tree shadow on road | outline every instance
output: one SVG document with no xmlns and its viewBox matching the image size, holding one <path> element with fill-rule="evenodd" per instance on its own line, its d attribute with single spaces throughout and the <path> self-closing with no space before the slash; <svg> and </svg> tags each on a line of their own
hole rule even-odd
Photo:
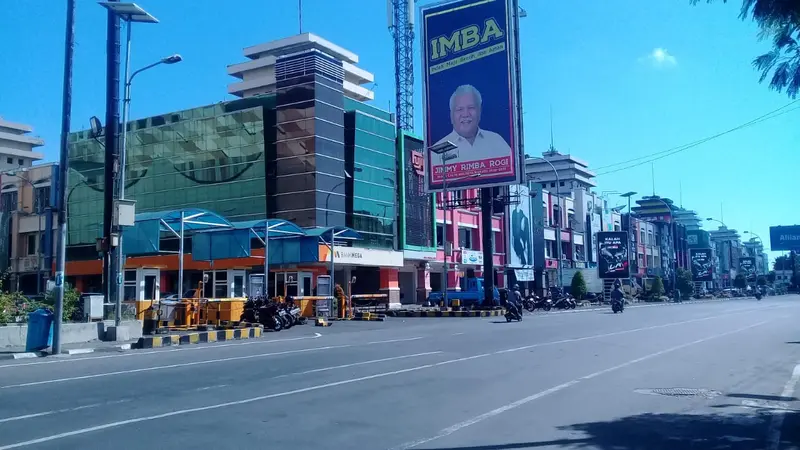
<svg viewBox="0 0 800 450">
<path fill-rule="evenodd" d="M 554 449 L 645 450 L 763 450 L 769 448 L 767 433 L 774 412 L 758 411 L 745 413 L 715 414 L 641 414 L 612 420 L 580 423 L 558 428 L 572 436 L 560 439 L 464 447 L 424 447 L 439 450 L 492 450 L 549 448 Z M 795 449 L 800 443 L 800 412 L 785 412 L 780 449 Z M 498 429 L 497 435 L 502 437 L 502 431 Z"/>
</svg>

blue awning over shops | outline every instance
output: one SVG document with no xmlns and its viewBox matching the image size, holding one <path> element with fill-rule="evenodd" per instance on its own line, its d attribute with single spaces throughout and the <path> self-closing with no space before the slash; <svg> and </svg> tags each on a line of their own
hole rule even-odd
<svg viewBox="0 0 800 450">
<path fill-rule="evenodd" d="M 290 221 L 278 219 L 269 219 L 269 221 L 263 220 L 233 222 L 231 229 L 213 230 L 207 230 L 196 233 L 192 240 L 192 259 L 199 261 L 209 261 L 232 258 L 245 258 L 251 256 L 251 247 L 252 239 L 259 239 L 263 245 L 265 238 L 265 230 L 268 230 L 270 264 L 285 264 L 317 261 L 318 255 L 315 238 L 307 236 L 306 231 Z"/>
<path fill-rule="evenodd" d="M 136 214 L 134 226 L 123 229 L 123 253 L 128 256 L 140 256 L 164 253 L 161 248 L 161 239 L 165 237 L 180 238 L 181 222 L 183 222 L 184 235 L 209 230 L 231 229 L 233 225 L 225 218 L 214 212 L 198 208 L 188 208 L 184 209 L 150 212 Z"/>
</svg>

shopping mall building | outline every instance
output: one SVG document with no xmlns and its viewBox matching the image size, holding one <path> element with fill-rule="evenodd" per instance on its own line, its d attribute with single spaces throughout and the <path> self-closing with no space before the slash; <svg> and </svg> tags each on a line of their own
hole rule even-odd
<svg viewBox="0 0 800 450">
<path fill-rule="evenodd" d="M 123 249 L 127 256 L 124 279 L 126 299 L 145 299 L 192 289 L 207 275 L 207 296 L 232 297 L 251 291 L 251 275 L 263 276 L 263 231 L 266 206 L 270 226 L 299 231 L 297 239 L 268 239 L 270 259 L 269 294 L 316 295 L 318 276 L 328 274 L 332 252 L 324 238 L 326 231 L 341 230 L 334 247 L 335 282 L 355 294 L 384 294 L 391 303 L 414 303 L 431 290 L 430 277 L 442 255 L 436 251 L 435 211 L 431 196 L 421 191 L 421 139 L 397 133 L 392 114 L 365 103 L 375 96 L 365 85 L 375 82 L 372 74 L 358 67 L 358 56 L 315 35 L 308 33 L 243 49 L 247 61 L 229 66 L 228 74 L 236 78 L 227 91 L 240 99 L 129 121 L 125 197 L 136 201 L 137 224 L 124 232 Z M 104 151 L 100 140 L 88 130 L 70 134 L 69 228 L 66 272 L 70 282 L 83 292 L 99 292 L 102 288 L 102 264 L 95 242 L 102 236 Z M 195 221 L 208 221 L 223 225 L 238 238 L 236 251 L 192 251 L 204 230 L 185 235 L 184 286 L 178 287 L 178 240 L 172 232 L 181 214 L 205 214 Z M 503 230 L 498 218 L 497 231 Z"/>
</svg>

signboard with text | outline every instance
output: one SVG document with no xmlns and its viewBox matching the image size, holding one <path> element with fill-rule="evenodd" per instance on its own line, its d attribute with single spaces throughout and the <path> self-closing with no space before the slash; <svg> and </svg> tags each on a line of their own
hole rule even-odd
<svg viewBox="0 0 800 450">
<path fill-rule="evenodd" d="M 771 251 L 792 251 L 790 250 L 800 251 L 800 225 L 793 225 L 791 226 L 776 226 L 770 227 L 770 243 Z"/>
<path fill-rule="evenodd" d="M 711 254 L 712 250 L 708 248 L 706 249 L 690 249 L 691 268 L 693 281 L 713 281 L 713 263 Z"/>
<path fill-rule="evenodd" d="M 451 142 L 457 147 L 443 155 L 426 151 L 426 178 L 428 191 L 441 191 L 446 183 L 448 189 L 497 186 L 522 183 L 523 173 L 522 157 L 518 143 L 518 111 L 516 90 L 519 74 L 514 55 L 516 50 L 515 25 L 509 0 L 458 0 L 421 7 L 421 29 L 425 139 L 428 146 Z"/>
<path fill-rule="evenodd" d="M 745 276 L 747 281 L 756 281 L 757 275 L 757 271 L 756 258 L 752 257 L 739 257 L 739 272 Z"/>
<path fill-rule="evenodd" d="M 628 233 L 624 231 L 619 232 L 597 232 L 598 260 L 598 277 L 606 279 L 622 279 L 630 277 L 630 266 L 628 246 Z"/>
</svg>

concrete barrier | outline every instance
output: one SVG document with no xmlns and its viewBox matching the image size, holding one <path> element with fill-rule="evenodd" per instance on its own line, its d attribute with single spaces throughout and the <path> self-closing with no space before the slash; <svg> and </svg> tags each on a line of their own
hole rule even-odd
<svg viewBox="0 0 800 450">
<path fill-rule="evenodd" d="M 147 336 L 140 337 L 134 348 L 147 349 L 183 345 L 224 341 L 260 338 L 263 334 L 263 330 L 260 326 L 258 327 L 243 328 L 220 330 L 192 332 L 182 334 Z"/>
<path fill-rule="evenodd" d="M 106 328 L 114 325 L 113 321 L 105 322 L 77 323 L 62 323 L 61 344 L 68 344 L 88 342 L 105 339 Z M 27 325 L 10 324 L 5 326 L 0 326 L 0 348 L 25 347 L 27 335 Z M 136 320 L 124 321 L 121 324 L 128 327 L 131 339 L 139 339 L 142 335 L 142 321 Z"/>
</svg>

